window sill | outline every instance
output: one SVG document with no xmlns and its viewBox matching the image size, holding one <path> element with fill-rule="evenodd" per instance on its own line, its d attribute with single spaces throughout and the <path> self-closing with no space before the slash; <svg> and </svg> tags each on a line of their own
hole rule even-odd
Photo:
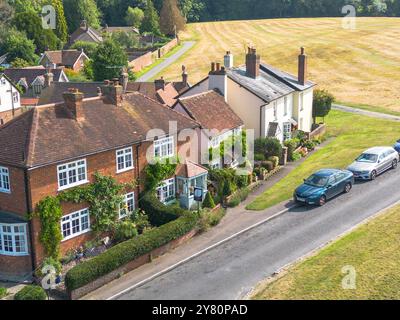
<svg viewBox="0 0 400 320">
<path fill-rule="evenodd" d="M 85 230 L 84 232 L 77 233 L 68 237 L 67 237 L 63 239 L 62 239 L 61 243 L 62 243 L 75 238 L 85 234 L 91 232 L 91 229 L 87 229 L 89 230 Z"/>
<path fill-rule="evenodd" d="M 29 253 L 12 253 L 4 252 L 0 252 L 0 255 L 6 256 L 21 257 L 29 256 Z"/>
<path fill-rule="evenodd" d="M 61 187 L 58 188 L 58 191 L 63 191 L 69 189 L 85 184 L 89 183 L 89 180 L 86 180 L 82 181 L 78 183 L 73 184 Z"/>
<path fill-rule="evenodd" d="M 116 174 L 126 173 L 124 172 L 132 171 L 136 168 L 134 167 L 130 167 L 125 169 L 119 170 L 118 171 L 117 169 Z"/>
<path fill-rule="evenodd" d="M 1 189 L 0 188 L 0 193 L 11 194 L 11 190 Z"/>
</svg>

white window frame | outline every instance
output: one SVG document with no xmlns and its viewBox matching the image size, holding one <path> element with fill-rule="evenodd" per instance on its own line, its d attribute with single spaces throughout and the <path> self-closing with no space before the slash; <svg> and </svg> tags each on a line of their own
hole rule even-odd
<svg viewBox="0 0 400 320">
<path fill-rule="evenodd" d="M 0 192 L 5 193 L 11 193 L 11 189 L 10 174 L 9 169 L 6 167 L 0 166 Z M 8 188 L 6 187 L 7 185 L 8 183 Z"/>
<path fill-rule="evenodd" d="M 116 172 L 119 173 L 125 172 L 134 169 L 133 149 L 134 148 L 131 147 L 127 148 L 116 150 Z M 119 159 L 122 159 L 123 168 L 119 169 Z M 130 156 L 130 160 L 131 164 L 127 165 L 129 161 L 128 157 Z"/>
<path fill-rule="evenodd" d="M 154 146 L 154 157 L 160 159 L 173 157 L 175 154 L 175 144 L 173 135 L 168 137 L 162 138 L 154 141 L 153 148 Z M 159 149 L 159 155 L 157 155 L 157 149 Z"/>
<path fill-rule="evenodd" d="M 170 198 L 176 198 L 176 193 L 175 178 L 171 178 L 164 181 L 163 181 L 161 186 L 157 188 L 157 196 L 159 200 L 163 203 L 166 203 L 173 200 Z M 167 196 L 164 195 L 166 194 Z"/>
<path fill-rule="evenodd" d="M 124 207 L 119 209 L 119 219 L 121 219 L 125 218 L 130 215 L 136 210 L 135 199 L 135 194 L 136 193 L 132 192 L 124 195 Z M 131 204 L 132 210 L 129 210 L 129 207 Z"/>
<path fill-rule="evenodd" d="M 13 101 L 14 103 L 18 103 L 19 101 L 19 97 L 18 92 L 14 92 L 12 93 L 13 97 L 12 95 Z"/>
<path fill-rule="evenodd" d="M 290 122 L 287 122 L 283 123 L 283 135 L 284 141 L 291 139 L 291 135 L 292 131 L 291 133 L 292 126 Z M 285 136 L 286 132 L 289 135 Z M 290 130 L 287 130 L 288 129 Z"/>
<path fill-rule="evenodd" d="M 10 256 L 24 256 L 28 255 L 28 244 L 27 229 L 26 224 L 6 224 L 0 223 L 0 254 Z M 5 248 L 6 237 L 10 238 L 6 241 L 11 243 L 12 251 L 6 251 Z M 21 251 L 17 252 L 17 237 L 19 237 L 19 241 L 23 243 L 23 245 L 19 245 L 20 250 Z M 10 228 L 10 231 L 4 231 L 4 228 Z M 24 231 L 16 231 L 16 228 L 20 228 Z"/>
<path fill-rule="evenodd" d="M 61 226 L 61 228 L 62 242 L 66 241 L 89 232 L 91 231 L 90 222 L 90 213 L 88 208 L 83 209 L 69 214 L 62 217 L 60 222 Z M 78 222 L 79 230 L 78 232 L 73 232 L 73 228 L 77 226 L 72 225 L 74 224 L 72 223 L 76 221 Z M 66 225 L 69 224 L 69 228 L 66 230 L 69 230 L 69 235 L 65 236 L 64 235 L 64 225 Z M 87 223 L 87 228 L 83 229 L 82 231 L 83 219 L 87 219 L 88 220 L 84 222 Z"/>
<path fill-rule="evenodd" d="M 88 182 L 87 175 L 87 163 L 86 159 L 81 159 L 71 162 L 62 164 L 57 166 L 57 171 L 58 189 L 59 191 L 84 184 Z M 69 182 L 71 177 L 72 177 L 71 173 L 74 169 L 76 172 L 76 182 L 72 182 L 72 183 Z M 65 180 L 64 179 L 60 179 L 60 174 L 64 174 L 65 172 L 65 178 L 67 180 L 67 184 L 61 186 L 61 180 Z M 80 174 L 78 173 L 79 169 L 81 169 L 84 168 L 84 179 L 79 180 L 79 178 Z M 72 168 L 68 168 L 73 165 L 76 167 Z"/>
<path fill-rule="evenodd" d="M 3 76 L 3 78 L 1 78 L 1 82 L 0 83 L 2 86 L 6 85 L 6 80 Z"/>
</svg>

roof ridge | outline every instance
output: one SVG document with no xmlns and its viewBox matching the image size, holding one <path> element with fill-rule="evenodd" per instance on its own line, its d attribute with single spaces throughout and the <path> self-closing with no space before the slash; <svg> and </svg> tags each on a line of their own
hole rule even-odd
<svg viewBox="0 0 400 320">
<path fill-rule="evenodd" d="M 178 99 L 180 100 L 184 100 L 197 97 L 199 96 L 208 94 L 213 92 L 217 93 L 214 89 L 210 89 L 196 94 L 190 95 L 192 96 L 182 97 Z"/>
<path fill-rule="evenodd" d="M 27 142 L 25 146 L 25 152 L 24 159 L 25 165 L 30 166 L 35 148 L 35 140 L 38 127 L 37 123 L 38 125 L 39 112 L 37 108 L 33 108 L 32 115 L 32 120 L 30 123 L 30 127 L 27 136 Z"/>
</svg>

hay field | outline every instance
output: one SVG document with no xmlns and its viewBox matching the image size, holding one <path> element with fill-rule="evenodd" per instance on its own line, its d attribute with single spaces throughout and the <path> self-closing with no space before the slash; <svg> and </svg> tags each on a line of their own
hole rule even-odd
<svg viewBox="0 0 400 320">
<path fill-rule="evenodd" d="M 304 46 L 309 57 L 309 78 L 333 93 L 339 101 L 351 104 L 372 106 L 400 112 L 400 18 L 357 18 L 355 30 L 343 29 L 341 18 L 313 18 L 309 19 L 285 19 L 214 22 L 189 24 L 186 31 L 180 34 L 182 40 L 197 40 L 196 46 L 175 63 L 161 73 L 169 80 L 180 78 L 182 64 L 186 65 L 189 75 L 189 81 L 193 84 L 204 77 L 209 69 L 210 61 L 223 61 L 224 51 L 231 50 L 235 56 L 235 65 L 244 63 L 245 47 L 249 44 L 256 46 L 264 61 L 289 72 L 297 74 L 297 58 L 299 47 Z"/>
</svg>

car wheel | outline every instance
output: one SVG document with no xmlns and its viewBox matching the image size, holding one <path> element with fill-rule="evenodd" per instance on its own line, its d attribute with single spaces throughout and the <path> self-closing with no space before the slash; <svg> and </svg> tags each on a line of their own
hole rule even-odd
<svg viewBox="0 0 400 320">
<path fill-rule="evenodd" d="M 392 163 L 392 169 L 396 169 L 398 165 L 398 162 L 395 158 Z"/>
<path fill-rule="evenodd" d="M 371 172 L 370 180 L 371 178 L 371 180 L 375 180 L 377 176 L 377 172 L 375 170 Z"/>
<path fill-rule="evenodd" d="M 322 195 L 319 200 L 319 206 L 324 206 L 326 203 L 326 196 Z"/>
<path fill-rule="evenodd" d="M 352 188 L 352 184 L 351 183 L 347 183 L 345 186 L 344 191 L 344 193 L 349 193 L 350 192 Z"/>
</svg>

